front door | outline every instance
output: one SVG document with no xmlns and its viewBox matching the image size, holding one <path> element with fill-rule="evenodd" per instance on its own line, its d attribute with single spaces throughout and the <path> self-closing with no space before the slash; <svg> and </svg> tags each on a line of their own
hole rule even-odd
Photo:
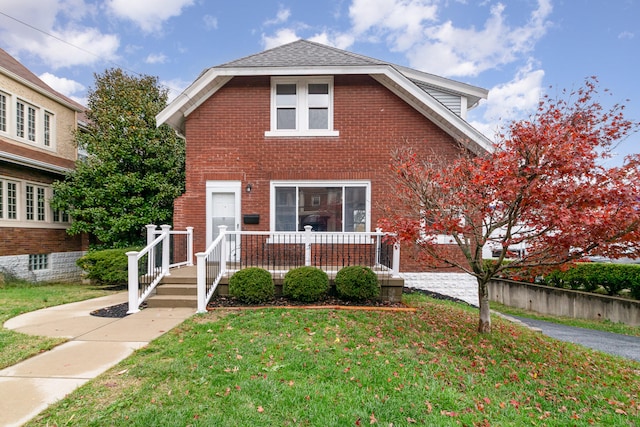
<svg viewBox="0 0 640 427">
<path fill-rule="evenodd" d="M 227 226 L 227 231 L 240 231 L 240 194 L 241 182 L 207 182 L 207 248 L 219 235 L 219 226 L 223 225 Z M 239 261 L 240 255 L 240 239 L 235 235 L 230 235 L 227 240 L 228 242 L 228 249 L 227 260 L 233 262 Z"/>
</svg>

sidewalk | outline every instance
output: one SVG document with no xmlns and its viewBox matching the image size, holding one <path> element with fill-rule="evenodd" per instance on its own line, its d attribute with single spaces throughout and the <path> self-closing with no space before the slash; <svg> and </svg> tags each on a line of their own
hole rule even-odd
<svg viewBox="0 0 640 427">
<path fill-rule="evenodd" d="M 0 370 L 0 426 L 18 426 L 28 421 L 50 405 L 91 379 L 99 375 L 164 333 L 176 326 L 195 313 L 193 308 L 162 308 L 144 309 L 138 313 L 121 318 L 106 318 L 91 316 L 90 311 L 126 302 L 127 296 L 126 292 L 105 297 L 58 306 L 24 314 L 8 320 L 3 327 L 19 332 L 34 335 L 69 338 L 70 341 L 10 367 Z"/>
</svg>

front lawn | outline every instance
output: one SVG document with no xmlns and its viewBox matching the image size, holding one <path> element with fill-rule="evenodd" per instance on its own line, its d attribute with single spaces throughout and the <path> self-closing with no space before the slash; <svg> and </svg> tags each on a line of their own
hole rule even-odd
<svg viewBox="0 0 640 427">
<path fill-rule="evenodd" d="M 272 308 L 256 310 L 217 310 L 191 319 L 151 343 L 114 368 L 79 389 L 32 420 L 28 425 L 128 426 L 171 425 L 192 426 L 348 426 L 369 425 L 392 426 L 425 425 L 441 426 L 602 425 L 631 426 L 640 424 L 640 364 L 561 342 L 495 317 L 492 335 L 477 335 L 477 310 L 459 305 L 414 294 L 406 299 L 418 309 L 416 313 Z"/>
<path fill-rule="evenodd" d="M 22 282 L 13 282 L 0 285 L 0 325 L 4 324 L 5 321 L 20 314 L 52 306 L 108 295 L 112 291 L 74 284 L 63 284 L 41 285 Z M 1 327 L 0 332 L 0 369 L 14 364 L 41 352 L 52 348 L 67 340 L 63 338 L 56 338 L 40 337 L 18 333 Z"/>
</svg>

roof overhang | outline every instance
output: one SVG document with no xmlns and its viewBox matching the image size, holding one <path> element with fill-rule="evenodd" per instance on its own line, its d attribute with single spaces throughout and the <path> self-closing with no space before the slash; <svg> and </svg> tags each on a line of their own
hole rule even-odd
<svg viewBox="0 0 640 427">
<path fill-rule="evenodd" d="M 72 101 L 56 94 L 36 84 L 5 68 L 0 67 L 0 72 L 6 75 L 12 79 L 42 95 L 56 102 L 61 104 L 70 109 L 77 112 L 82 112 L 85 108 L 79 104 Z"/>
<path fill-rule="evenodd" d="M 15 154 L 11 153 L 4 152 L 0 152 L 0 160 L 15 164 L 21 166 L 23 166 L 57 174 L 64 175 L 73 170 L 73 168 L 68 168 L 61 166 L 33 159 Z"/>
<path fill-rule="evenodd" d="M 489 139 L 463 119 L 426 92 L 422 90 L 409 80 L 409 77 L 437 87 L 443 88 L 470 98 L 472 102 L 468 105 L 476 105 L 478 100 L 487 96 L 486 90 L 429 74 L 417 72 L 409 73 L 405 70 L 401 72 L 389 64 L 366 66 L 316 66 L 291 68 L 287 67 L 223 67 L 211 68 L 202 73 L 199 78 L 186 89 L 156 116 L 157 125 L 168 124 L 180 134 L 184 134 L 184 119 L 235 76 L 345 75 L 369 75 L 402 99 L 454 138 L 476 154 L 482 154 L 493 150 L 493 145 Z"/>
</svg>

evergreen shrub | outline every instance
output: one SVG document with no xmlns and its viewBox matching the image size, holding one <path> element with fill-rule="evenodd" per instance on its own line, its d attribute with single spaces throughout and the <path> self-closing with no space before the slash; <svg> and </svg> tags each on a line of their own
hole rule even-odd
<svg viewBox="0 0 640 427">
<path fill-rule="evenodd" d="M 343 268 L 336 274 L 335 281 L 336 290 L 339 296 L 344 299 L 357 301 L 378 298 L 380 295 L 380 289 L 377 276 L 369 267 L 363 266 L 348 266 Z"/>
<path fill-rule="evenodd" d="M 256 267 L 251 267 L 240 270 L 233 274 L 229 280 L 229 294 L 234 297 L 243 302 L 254 304 L 266 302 L 273 299 L 275 295 L 275 288 L 271 274 L 267 270 Z"/>
<path fill-rule="evenodd" d="M 125 286 L 128 282 L 128 258 L 126 253 L 130 251 L 139 250 L 138 248 L 122 248 L 120 249 L 110 249 L 90 251 L 75 262 L 77 266 L 86 272 L 86 277 L 90 279 L 99 285 L 108 286 Z"/>
<path fill-rule="evenodd" d="M 318 301 L 326 295 L 329 289 L 329 280 L 326 272 L 318 268 L 310 266 L 304 266 L 289 270 L 284 277 L 283 286 L 283 294 L 285 297 L 304 302 L 311 302 Z"/>
</svg>

